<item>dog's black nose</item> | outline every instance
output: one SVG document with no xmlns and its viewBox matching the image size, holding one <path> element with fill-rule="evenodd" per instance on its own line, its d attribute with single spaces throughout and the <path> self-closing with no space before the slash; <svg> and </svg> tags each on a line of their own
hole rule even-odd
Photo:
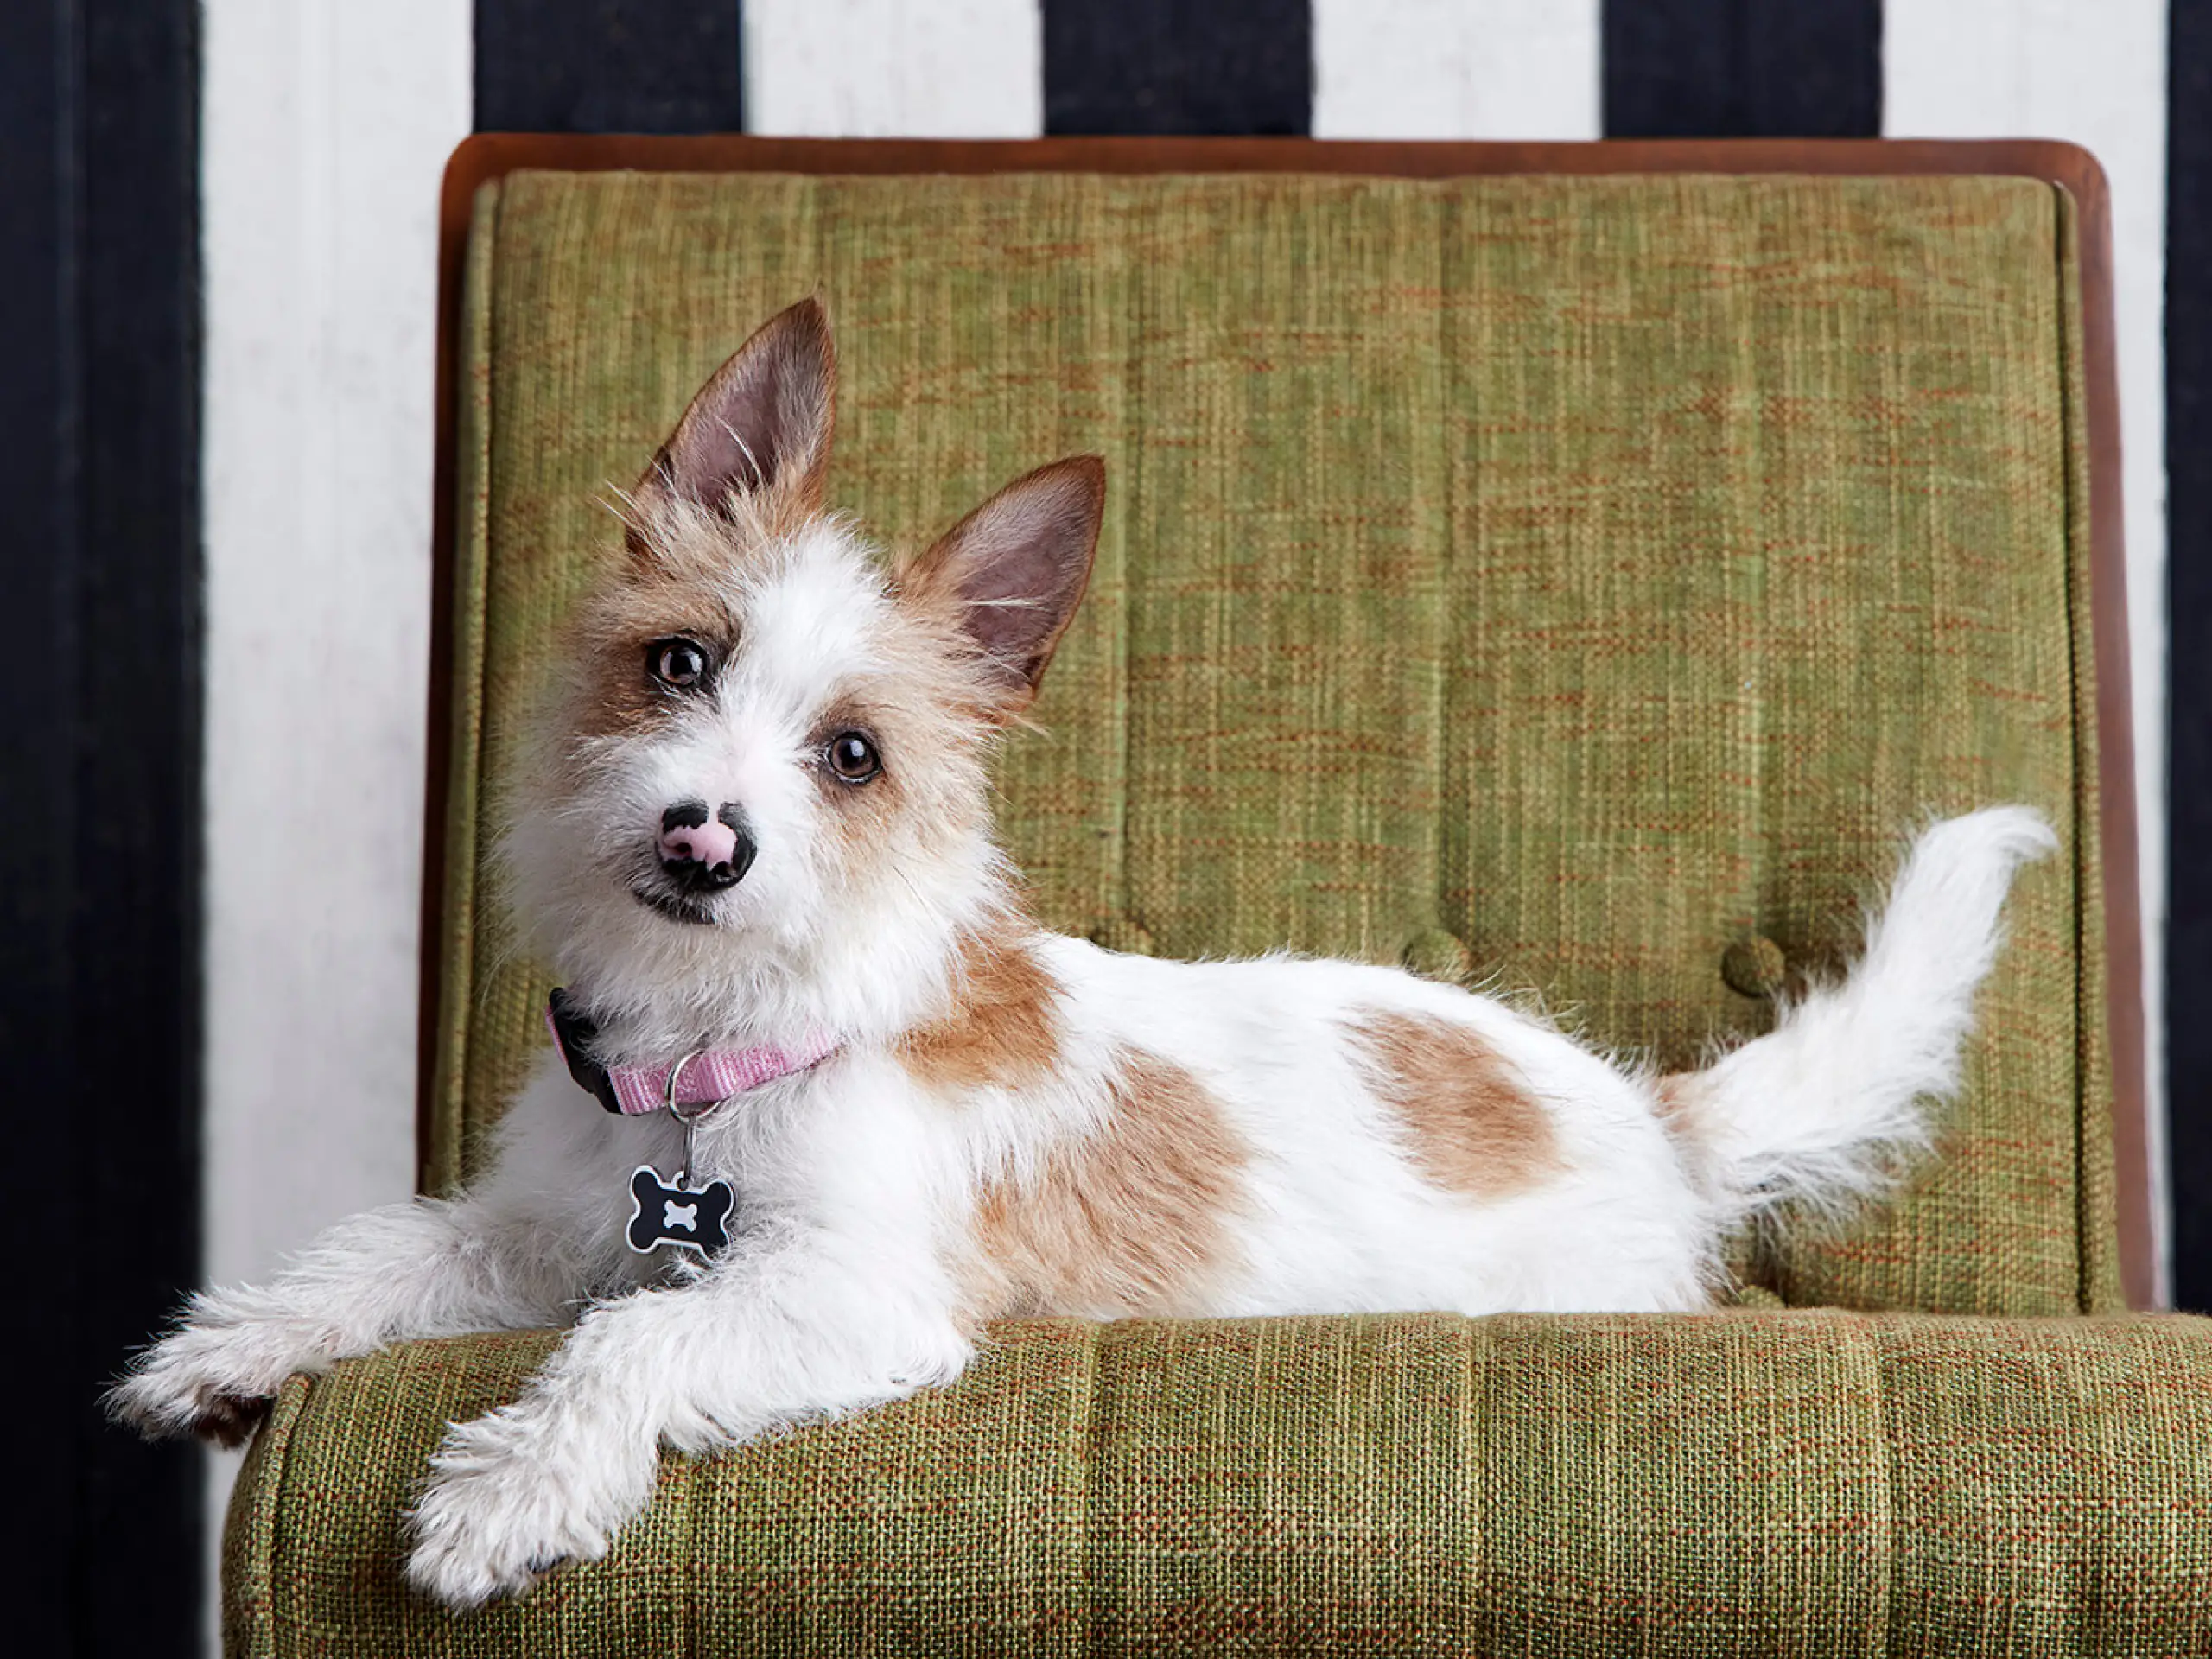
<svg viewBox="0 0 2212 1659">
<path fill-rule="evenodd" d="M 663 870 L 690 893 L 723 891 L 741 880 L 758 851 L 741 812 L 734 805 L 723 804 L 710 820 L 703 802 L 682 803 L 664 811 L 659 845 Z"/>
</svg>

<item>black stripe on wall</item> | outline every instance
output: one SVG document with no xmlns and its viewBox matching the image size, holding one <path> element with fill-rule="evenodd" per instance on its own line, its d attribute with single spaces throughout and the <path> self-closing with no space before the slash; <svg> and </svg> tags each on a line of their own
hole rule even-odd
<svg viewBox="0 0 2212 1659">
<path fill-rule="evenodd" d="M 741 0 L 476 0 L 475 14 L 474 118 L 483 131 L 696 133 L 743 130 Z"/>
<path fill-rule="evenodd" d="M 1052 136 L 1146 135 L 1303 136 L 1311 130 L 1313 65 L 1309 0 L 1042 0 L 1046 132 Z"/>
<path fill-rule="evenodd" d="M 9 515 L 0 555 L 10 635 L 0 658 L 0 1052 L 5 1052 L 10 1154 L 0 1164 L 11 1329 L 7 1555 L 9 1649 L 27 1654 L 184 1656 L 198 1649 L 202 1454 L 189 1446 L 149 1447 L 101 1418 L 97 1393 L 198 1280 L 200 796 L 197 7 L 105 0 L 9 0 L 0 10 L 0 299 L 10 344 L 0 388 L 0 494 Z"/>
<path fill-rule="evenodd" d="M 1603 0 L 1601 30 L 1603 127 L 1611 137 L 1876 137 L 1881 132 L 1881 0 Z"/>
<path fill-rule="evenodd" d="M 2175 1300 L 2183 1308 L 2212 1311 L 2212 868 L 2204 855 L 2212 846 L 2212 0 L 2171 0 L 2165 315 L 2171 680 L 2169 772 L 2169 917 L 2164 969 Z"/>
</svg>

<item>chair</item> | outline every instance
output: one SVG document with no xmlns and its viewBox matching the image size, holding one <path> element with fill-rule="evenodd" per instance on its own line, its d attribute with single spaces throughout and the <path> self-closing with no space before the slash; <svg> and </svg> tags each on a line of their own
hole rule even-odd
<svg viewBox="0 0 2212 1659">
<path fill-rule="evenodd" d="M 289 1383 L 239 1479 L 226 1542 L 226 1627 L 234 1654 L 2013 1652 L 2169 1651 L 2212 1642 L 2212 1324 L 2149 1315 L 2137 936 L 2105 190 L 2088 156 L 2056 144 L 1385 145 L 1168 140 L 976 144 L 496 137 L 470 140 L 448 174 L 439 640 L 422 1153 L 426 1189 L 455 1185 L 542 1033 L 543 972 L 514 953 L 487 884 L 484 804 L 548 628 L 614 528 L 593 496 L 634 473 L 704 374 L 766 315 L 818 287 L 831 307 L 844 369 L 832 499 L 892 538 L 926 537 L 1016 472 L 1077 449 L 1107 456 L 1111 503 L 1090 595 L 1002 772 L 1001 829 L 1048 925 L 1122 949 L 1183 956 L 1295 946 L 1535 988 L 1583 1030 L 1681 1065 L 1718 1035 L 1762 1029 L 1782 975 L 1832 963 L 1916 817 L 2017 799 L 2051 814 L 2066 850 L 2022 880 L 1958 1109 L 1903 1193 L 1853 1224 L 1738 1249 L 1736 1306 L 1709 1316 L 1444 1316 L 1006 1325 L 956 1387 L 705 1461 L 665 1457 L 654 1503 L 603 1561 L 557 1574 L 526 1600 L 454 1618 L 402 1589 L 397 1516 L 444 1424 L 512 1397 L 556 1338 L 518 1332 L 409 1345 Z"/>
</svg>

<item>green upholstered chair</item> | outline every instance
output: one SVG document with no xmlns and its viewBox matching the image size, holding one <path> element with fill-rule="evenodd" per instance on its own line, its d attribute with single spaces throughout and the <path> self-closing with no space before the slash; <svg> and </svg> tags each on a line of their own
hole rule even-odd
<svg viewBox="0 0 2212 1659">
<path fill-rule="evenodd" d="M 1112 494 L 1094 583 L 1028 734 L 1004 757 L 1002 829 L 1049 924 L 1124 949 L 1185 956 L 1293 945 L 1531 988 L 1582 1029 L 1675 1064 L 1769 1017 L 1773 963 L 1815 968 L 1850 944 L 1856 906 L 1919 816 L 2022 799 L 2052 815 L 2067 849 L 2021 883 L 1960 1105 L 1903 1195 L 1854 1225 L 1738 1251 L 1738 1306 L 1700 1317 L 1395 1317 L 1006 1326 L 956 1388 L 706 1461 L 666 1457 L 654 1503 L 603 1561 L 558 1574 L 525 1601 L 454 1618 L 402 1589 L 398 1515 L 444 1423 L 509 1399 L 556 1338 L 514 1333 L 405 1346 L 288 1385 L 238 1483 L 227 1542 L 226 1630 L 237 1654 L 1964 1653 L 2198 1650 L 2212 1640 L 2212 1324 L 2126 1311 L 2121 1222 L 2140 1223 L 2133 1013 L 2133 860 L 2109 856 L 2126 757 L 2100 750 L 2095 642 L 2118 589 L 2101 196 L 2093 162 L 2054 147 L 1657 149 L 490 142 L 456 161 L 440 845 L 426 1184 L 457 1184 L 541 1033 L 543 972 L 513 951 L 487 875 L 485 808 L 552 620 L 618 530 L 594 496 L 633 474 L 706 372 L 769 313 L 817 289 L 830 304 L 843 363 L 832 498 L 894 541 L 928 537 L 1016 472 L 1077 449 L 1106 455 Z"/>
</svg>

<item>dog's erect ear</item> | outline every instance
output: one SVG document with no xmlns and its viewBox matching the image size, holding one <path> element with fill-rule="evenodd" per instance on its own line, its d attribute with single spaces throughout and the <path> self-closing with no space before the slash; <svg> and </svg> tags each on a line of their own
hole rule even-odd
<svg viewBox="0 0 2212 1659">
<path fill-rule="evenodd" d="M 639 486 L 641 496 L 659 491 L 711 509 L 721 509 L 732 494 L 791 492 L 796 504 L 810 510 L 820 505 L 833 431 L 836 365 L 826 314 L 818 301 L 810 298 L 789 308 L 764 324 L 698 391 Z"/>
<path fill-rule="evenodd" d="M 1012 713 L 1028 702 L 1076 611 L 1091 569 L 1103 516 L 1106 474 L 1101 457 L 1087 455 L 1065 459 L 1030 473 L 1002 489 L 949 531 L 904 575 L 903 584 L 928 602 L 950 605 L 957 611 L 962 626 L 1004 677 Z"/>
</svg>

